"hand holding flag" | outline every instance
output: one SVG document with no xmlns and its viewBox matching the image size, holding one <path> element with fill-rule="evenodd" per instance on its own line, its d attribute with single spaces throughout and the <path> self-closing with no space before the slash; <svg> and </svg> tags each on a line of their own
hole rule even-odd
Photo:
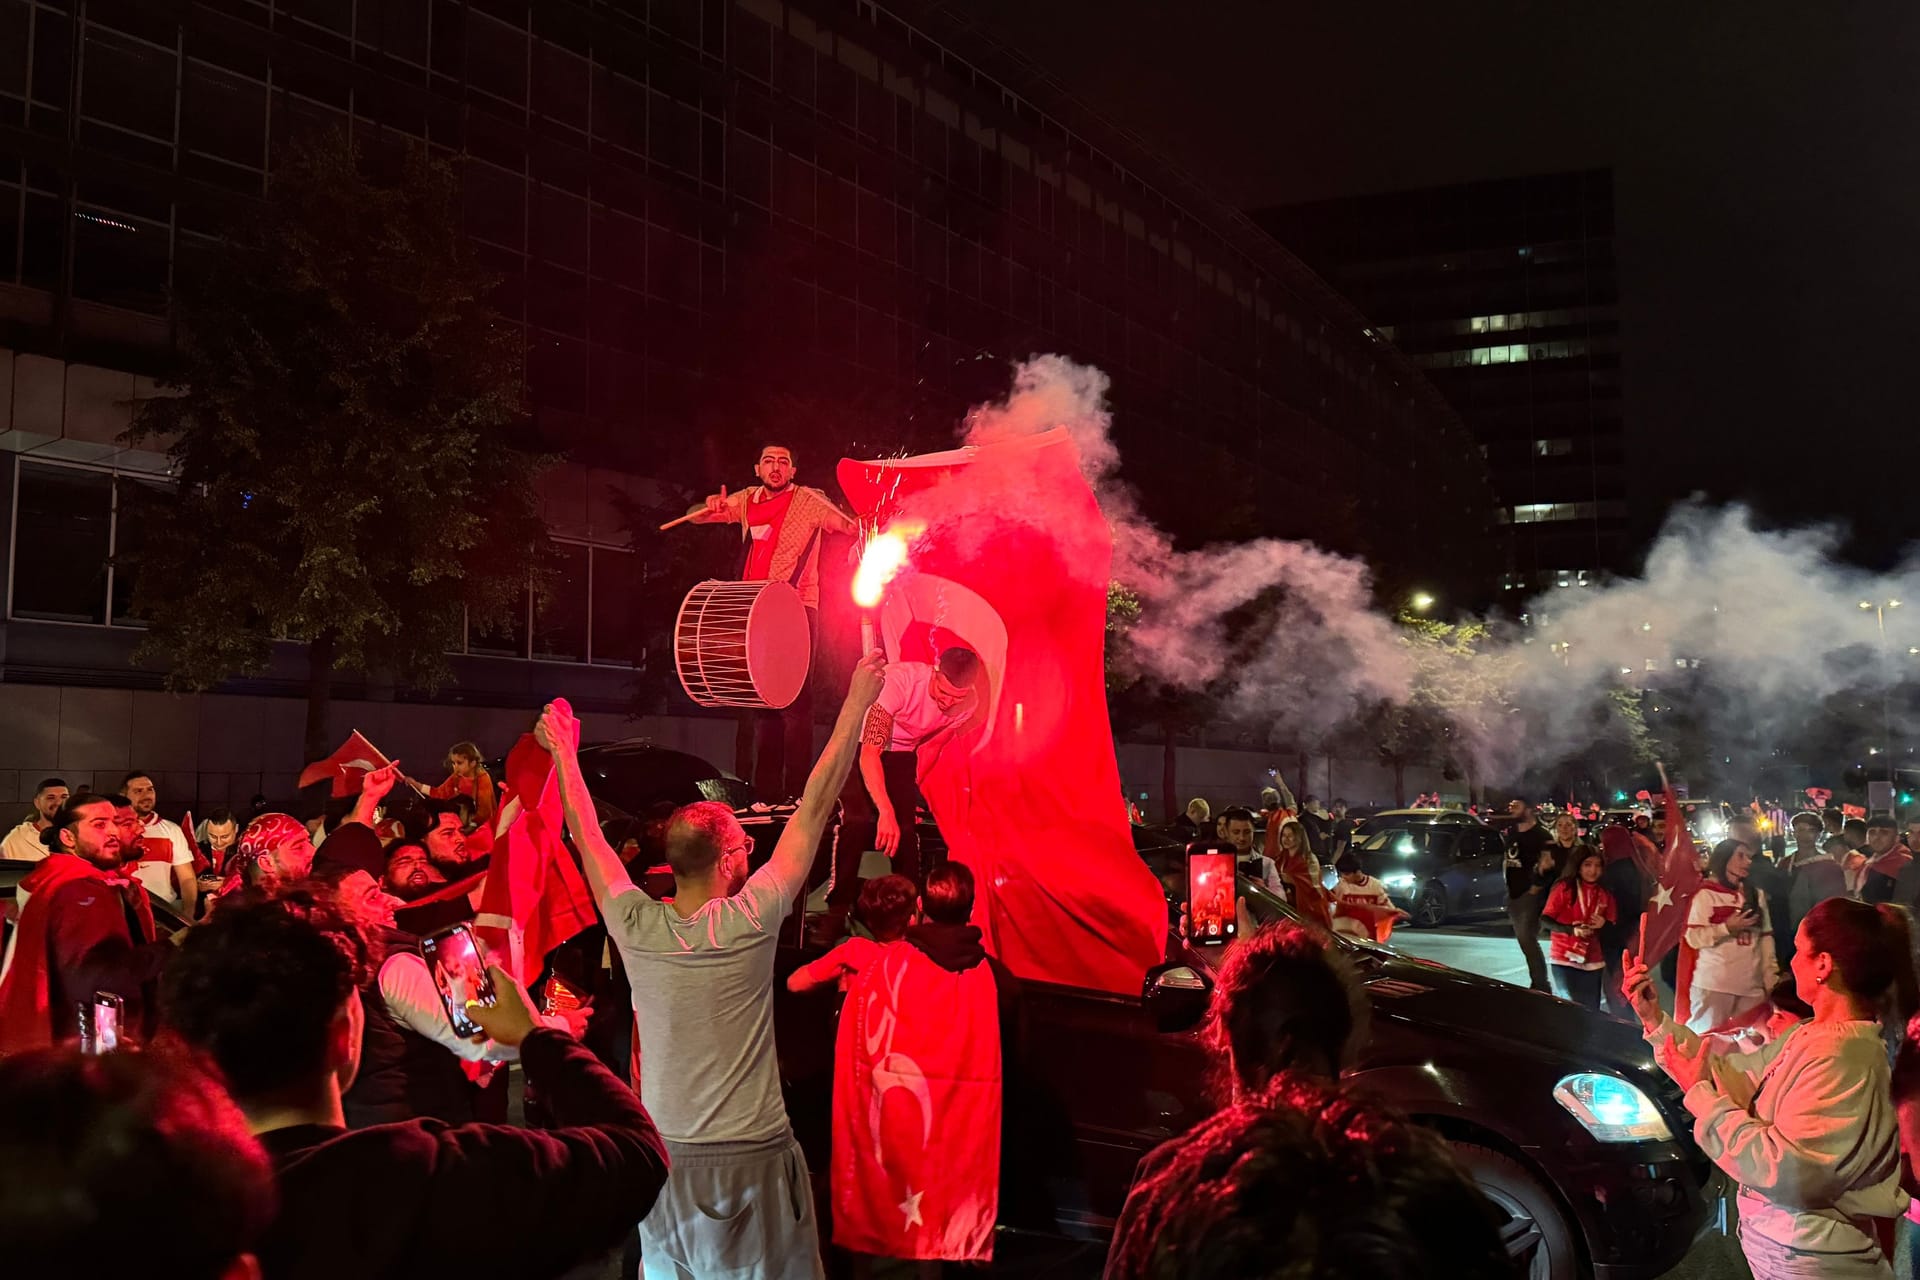
<svg viewBox="0 0 1920 1280">
<path fill-rule="evenodd" d="M 360 793 L 368 774 L 392 764 L 387 758 L 356 729 L 338 749 L 326 758 L 309 764 L 299 776 L 298 785 L 302 788 L 324 781 L 331 781 L 331 796 L 339 798 Z"/>
<path fill-rule="evenodd" d="M 1697 851 L 1673 789 L 1662 766 L 1663 799 L 1667 824 L 1667 846 L 1659 860 L 1657 886 L 1641 919 L 1636 957 L 1644 966 L 1656 965 L 1682 941 L 1693 897 L 1703 883 Z M 1683 947 L 1676 983 L 1676 1015 L 1685 1022 L 1692 974 L 1692 951 Z"/>
</svg>

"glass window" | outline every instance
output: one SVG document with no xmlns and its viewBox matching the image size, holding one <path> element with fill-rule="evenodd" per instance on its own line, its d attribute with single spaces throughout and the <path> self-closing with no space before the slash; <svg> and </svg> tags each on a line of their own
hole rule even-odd
<svg viewBox="0 0 1920 1280">
<path fill-rule="evenodd" d="M 474 86 L 517 105 L 526 101 L 527 39 L 525 31 L 514 29 L 478 13 L 468 13 L 466 73 Z"/>
<path fill-rule="evenodd" d="M 550 661 L 583 662 L 587 659 L 589 594 L 588 577 L 588 548 L 580 544 L 555 542 L 550 545 L 546 566 L 547 574 L 535 602 L 532 657 Z"/>
<path fill-rule="evenodd" d="M 263 165 L 266 129 L 266 88 L 263 84 L 217 70 L 204 64 L 189 62 L 182 108 L 182 143 L 190 149 L 255 168 Z"/>
<path fill-rule="evenodd" d="M 490 627 L 484 626 L 470 620 L 467 652 L 474 655 L 519 658 L 527 657 L 527 642 L 528 596 L 523 594 L 519 605 L 510 617 L 500 624 Z"/>
<path fill-rule="evenodd" d="M 121 476 L 115 480 L 117 511 L 114 526 L 110 623 L 117 626 L 139 626 L 144 624 L 133 616 L 131 606 L 136 577 L 133 561 L 142 549 L 150 509 L 173 492 L 169 486 L 137 481 Z"/>
<path fill-rule="evenodd" d="M 12 617 L 98 624 L 106 622 L 108 562 L 111 554 L 112 477 L 106 473 L 21 462 L 19 466 L 12 580 Z"/>
<path fill-rule="evenodd" d="M 87 26 L 83 56 L 83 116 L 154 138 L 172 141 L 176 56 L 94 25 Z"/>
<path fill-rule="evenodd" d="M 82 206 L 73 213 L 75 238 L 73 288 L 78 297 L 157 315 L 165 314 L 169 261 L 169 228 L 108 209 Z"/>
<path fill-rule="evenodd" d="M 596 547 L 592 549 L 592 663 L 632 667 L 639 664 L 645 642 L 645 625 L 638 606 L 641 599 L 641 565 L 634 553 L 616 548 Z"/>
</svg>

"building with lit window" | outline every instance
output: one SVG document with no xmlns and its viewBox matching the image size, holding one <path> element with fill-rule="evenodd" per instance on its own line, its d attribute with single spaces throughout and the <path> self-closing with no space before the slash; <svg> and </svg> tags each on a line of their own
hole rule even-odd
<svg viewBox="0 0 1920 1280">
<path fill-rule="evenodd" d="M 1625 566 L 1628 471 L 1623 425 L 1611 172 L 1598 170 L 1405 191 L 1265 210 L 1255 218 L 1349 298 L 1428 375 L 1473 431 L 1489 463 L 1499 504 L 1501 585 L 1512 598 L 1555 587 L 1577 587 Z"/>
<path fill-rule="evenodd" d="M 139 741 L 160 681 L 127 661 L 138 633 L 120 560 L 139 532 L 115 520 L 126 486 L 168 483 L 166 458 L 120 441 L 172 338 L 167 293 L 235 203 L 258 198 L 277 151 L 304 129 L 342 128 L 368 149 L 427 146 L 459 167 L 466 232 L 505 281 L 503 304 L 525 333 L 528 394 L 544 436 L 569 459 L 550 482 L 555 591 L 527 599 L 523 623 L 498 635 L 467 634 L 436 707 L 525 708 L 556 692 L 603 714 L 624 711 L 670 620 L 634 609 L 661 546 L 632 536 L 624 507 L 674 501 L 746 475 L 762 423 L 716 438 L 701 409 L 719 387 L 753 374 L 739 347 L 747 316 L 775 334 L 780 357 L 846 386 L 887 388 L 947 432 L 967 402 L 1004 389 L 1010 360 L 1054 350 L 1107 370 L 1126 469 L 1150 511 L 1180 536 L 1220 536 L 1215 511 L 1240 514 L 1239 530 L 1302 537 L 1370 556 L 1387 574 L 1459 596 L 1479 577 L 1492 501 L 1484 466 L 1459 419 L 1415 365 L 1274 241 L 939 5 L 858 0 L 224 0 L 158 5 L 129 0 L 0 0 L 0 272 L 0 531 L 9 532 L 0 636 L 0 710 L 57 721 L 57 736 Z M 275 726 L 298 718 L 298 651 L 233 691 Z M 0 761 L 0 773 L 57 764 L 51 737 Z M 408 702 L 409 692 L 341 680 L 338 697 Z M 208 760 L 202 732 L 198 790 L 225 797 Z"/>
</svg>

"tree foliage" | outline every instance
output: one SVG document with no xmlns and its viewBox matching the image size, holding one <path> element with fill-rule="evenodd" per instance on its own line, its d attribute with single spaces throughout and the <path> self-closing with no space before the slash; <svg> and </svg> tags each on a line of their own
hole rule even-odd
<svg viewBox="0 0 1920 1280">
<path fill-rule="evenodd" d="M 167 438 L 179 485 L 146 512 L 133 608 L 150 626 L 139 656 L 165 663 L 171 688 L 198 690 L 265 667 L 274 640 L 308 641 L 314 670 L 308 749 L 323 730 L 327 675 L 334 668 L 387 673 L 428 689 L 449 678 L 447 652 L 460 644 L 464 616 L 478 626 L 505 623 L 524 602 L 536 547 L 544 538 L 532 482 L 544 460 L 531 452 L 522 397 L 520 336 L 486 300 L 495 281 L 478 267 L 458 229 L 458 185 L 452 169 L 413 151 L 396 173 L 376 178 L 353 147 L 337 133 L 298 143 L 273 175 L 268 199 L 245 211 L 211 257 L 181 279 L 175 303 L 181 337 L 171 396 L 146 403 L 130 436 Z"/>
</svg>

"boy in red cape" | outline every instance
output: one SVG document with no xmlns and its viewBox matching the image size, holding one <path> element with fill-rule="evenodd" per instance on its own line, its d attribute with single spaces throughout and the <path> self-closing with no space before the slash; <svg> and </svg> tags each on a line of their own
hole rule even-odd
<svg viewBox="0 0 1920 1280">
<path fill-rule="evenodd" d="M 909 927 L 904 941 L 870 945 L 865 964 L 852 979 L 838 1029 L 833 1105 L 831 1174 L 834 1242 L 856 1254 L 935 1263 L 922 1274 L 938 1274 L 938 1261 L 990 1262 L 998 1198 L 1002 1097 L 1001 995 L 1006 979 L 987 958 L 979 929 L 967 922 L 974 906 L 974 878 L 966 865 L 950 861 L 928 872 L 919 923 Z"/>
</svg>

